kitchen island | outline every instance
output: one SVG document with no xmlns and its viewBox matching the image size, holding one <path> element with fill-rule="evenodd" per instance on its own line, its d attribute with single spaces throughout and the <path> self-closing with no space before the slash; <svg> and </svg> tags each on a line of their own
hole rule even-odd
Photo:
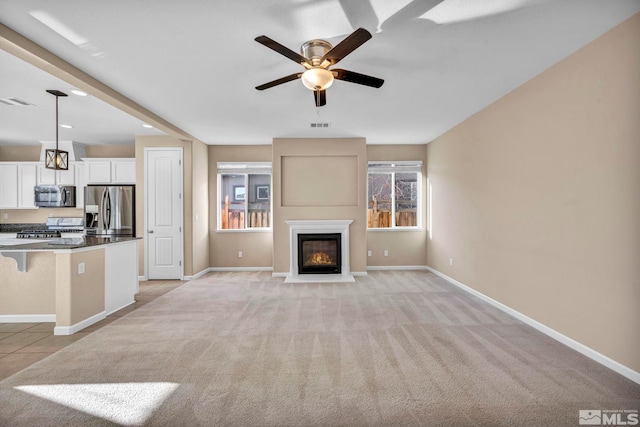
<svg viewBox="0 0 640 427">
<path fill-rule="evenodd" d="M 27 239 L 0 238 L 0 322 L 55 322 L 54 335 L 70 335 L 100 321 L 108 315 L 135 302 L 134 296 L 138 291 L 138 238 L 132 237 L 81 237 L 48 239 L 31 242 Z"/>
</svg>

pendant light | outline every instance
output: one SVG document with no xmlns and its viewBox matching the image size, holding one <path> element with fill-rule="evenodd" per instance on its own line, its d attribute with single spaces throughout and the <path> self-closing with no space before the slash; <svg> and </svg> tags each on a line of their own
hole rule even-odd
<svg viewBox="0 0 640 427">
<path fill-rule="evenodd" d="M 61 96 L 66 97 L 68 95 L 58 90 L 45 90 L 56 97 L 56 144 L 55 149 L 46 149 L 45 154 L 45 167 L 49 169 L 60 170 L 68 170 L 68 152 L 58 149 L 59 140 L 58 135 L 59 126 L 58 119 L 58 98 Z"/>
</svg>

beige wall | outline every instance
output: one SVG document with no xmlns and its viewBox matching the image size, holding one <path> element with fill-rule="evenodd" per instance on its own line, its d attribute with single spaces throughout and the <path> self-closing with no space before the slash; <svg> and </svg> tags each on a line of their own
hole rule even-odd
<svg viewBox="0 0 640 427">
<path fill-rule="evenodd" d="M 640 308 L 640 124 L 640 14 L 630 19 L 469 119 L 428 145 L 428 174 L 433 186 L 433 217 L 432 240 L 428 240 L 428 265 L 636 371 L 640 371 Z"/>
<path fill-rule="evenodd" d="M 41 149 L 40 145 L 37 146 L 33 145 L 28 146 L 20 145 L 0 145 L 0 161 L 39 161 Z"/>
<path fill-rule="evenodd" d="M 389 229 L 367 231 L 367 250 L 372 252 L 372 256 L 367 258 L 367 266 L 425 266 L 427 258 L 426 253 L 427 249 L 426 242 L 427 235 L 426 230 L 426 191 L 426 145 L 368 145 L 367 150 L 367 161 L 423 161 L 422 176 L 422 190 L 423 198 L 421 219 L 422 223 L 422 229 L 414 231 L 393 231 Z M 384 257 L 384 250 L 388 251 L 388 256 Z"/>
<path fill-rule="evenodd" d="M 210 253 L 209 258 L 209 266 L 216 268 L 227 268 L 252 267 L 271 268 L 273 260 L 272 249 L 272 232 L 256 231 L 217 231 L 217 194 L 218 190 L 217 181 L 217 162 L 223 161 L 228 162 L 245 162 L 272 161 L 272 147 L 268 145 L 258 145 L 256 146 L 209 146 L 209 209 L 210 213 L 209 230 Z M 243 251 L 243 258 L 237 257 L 238 251 Z"/>
<path fill-rule="evenodd" d="M 105 307 L 105 256 L 104 249 L 94 249 L 94 250 L 72 253 L 60 253 L 56 255 L 56 326 L 71 326 L 104 311 Z M 79 275 L 76 268 L 79 263 L 85 263 L 85 273 Z"/>
<path fill-rule="evenodd" d="M 105 275 L 104 249 L 94 249 L 94 250 L 71 253 L 35 252 L 27 253 L 27 272 L 19 272 L 13 259 L 0 256 L 0 315 L 37 315 L 41 314 L 56 315 L 56 326 L 70 326 L 104 311 L 105 297 L 104 279 Z M 77 274 L 77 266 L 80 262 L 85 264 L 85 274 Z"/>
<path fill-rule="evenodd" d="M 15 259 L 0 256 L 0 315 L 26 315 L 43 314 L 52 315 L 56 314 L 55 295 L 56 255 L 50 252 L 27 253 L 27 272 L 18 272 Z"/>
<path fill-rule="evenodd" d="M 85 149 L 86 151 L 87 158 L 131 158 L 135 157 L 135 147 L 132 143 L 131 145 L 86 145 Z"/>
<path fill-rule="evenodd" d="M 0 161 L 39 161 L 41 149 L 41 145 L 0 145 Z M 104 158 L 133 158 L 135 155 L 135 148 L 132 143 L 131 145 L 85 145 L 86 156 L 89 158 L 93 157 Z"/>
<path fill-rule="evenodd" d="M 273 197 L 274 213 L 273 228 L 274 272 L 281 273 L 289 272 L 290 268 L 289 228 L 285 220 L 331 219 L 350 219 L 354 221 L 350 226 L 350 268 L 352 272 L 364 272 L 366 268 L 366 175 L 367 167 L 365 138 L 310 139 L 276 138 L 273 142 Z"/>
<path fill-rule="evenodd" d="M 209 154 L 207 145 L 198 141 L 194 141 L 192 148 L 193 155 L 192 186 L 192 198 L 193 202 L 192 223 L 192 274 L 196 274 L 205 270 L 209 267 L 209 222 L 210 218 L 209 213 Z"/>
<path fill-rule="evenodd" d="M 47 218 L 51 216 L 60 217 L 83 217 L 84 210 L 80 208 L 39 208 L 37 209 L 6 209 L 0 210 L 0 223 L 7 224 L 30 223 L 46 223 Z M 3 214 L 7 214 L 7 218 L 5 220 Z"/>
</svg>

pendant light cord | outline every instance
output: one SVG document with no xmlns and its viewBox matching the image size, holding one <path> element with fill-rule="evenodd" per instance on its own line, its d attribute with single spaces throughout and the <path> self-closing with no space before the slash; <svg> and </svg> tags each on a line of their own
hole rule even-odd
<svg viewBox="0 0 640 427">
<path fill-rule="evenodd" d="M 59 147 L 58 148 L 59 133 L 59 129 L 58 120 L 59 122 L 58 115 L 58 103 L 59 97 L 56 93 L 55 98 L 56 96 L 56 156 L 58 155 L 58 151 Z"/>
</svg>

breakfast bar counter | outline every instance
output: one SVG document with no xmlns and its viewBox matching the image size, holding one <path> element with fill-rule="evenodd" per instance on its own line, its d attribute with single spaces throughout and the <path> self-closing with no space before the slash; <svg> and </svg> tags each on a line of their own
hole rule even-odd
<svg viewBox="0 0 640 427">
<path fill-rule="evenodd" d="M 98 246 L 102 246 L 115 243 L 128 242 L 134 240 L 139 240 L 139 238 L 133 237 L 121 237 L 117 236 L 109 237 L 84 236 L 78 237 L 63 237 L 51 239 L 30 241 L 30 239 L 4 238 L 0 237 L 0 253 L 7 252 L 23 252 L 46 251 L 52 251 L 64 249 L 89 249 Z"/>
<path fill-rule="evenodd" d="M 69 335 L 103 319 L 108 315 L 135 302 L 134 296 L 138 291 L 138 237 L 86 237 L 82 236 L 29 241 L 29 239 L 0 238 L 0 322 L 55 322 L 54 335 Z"/>
</svg>

